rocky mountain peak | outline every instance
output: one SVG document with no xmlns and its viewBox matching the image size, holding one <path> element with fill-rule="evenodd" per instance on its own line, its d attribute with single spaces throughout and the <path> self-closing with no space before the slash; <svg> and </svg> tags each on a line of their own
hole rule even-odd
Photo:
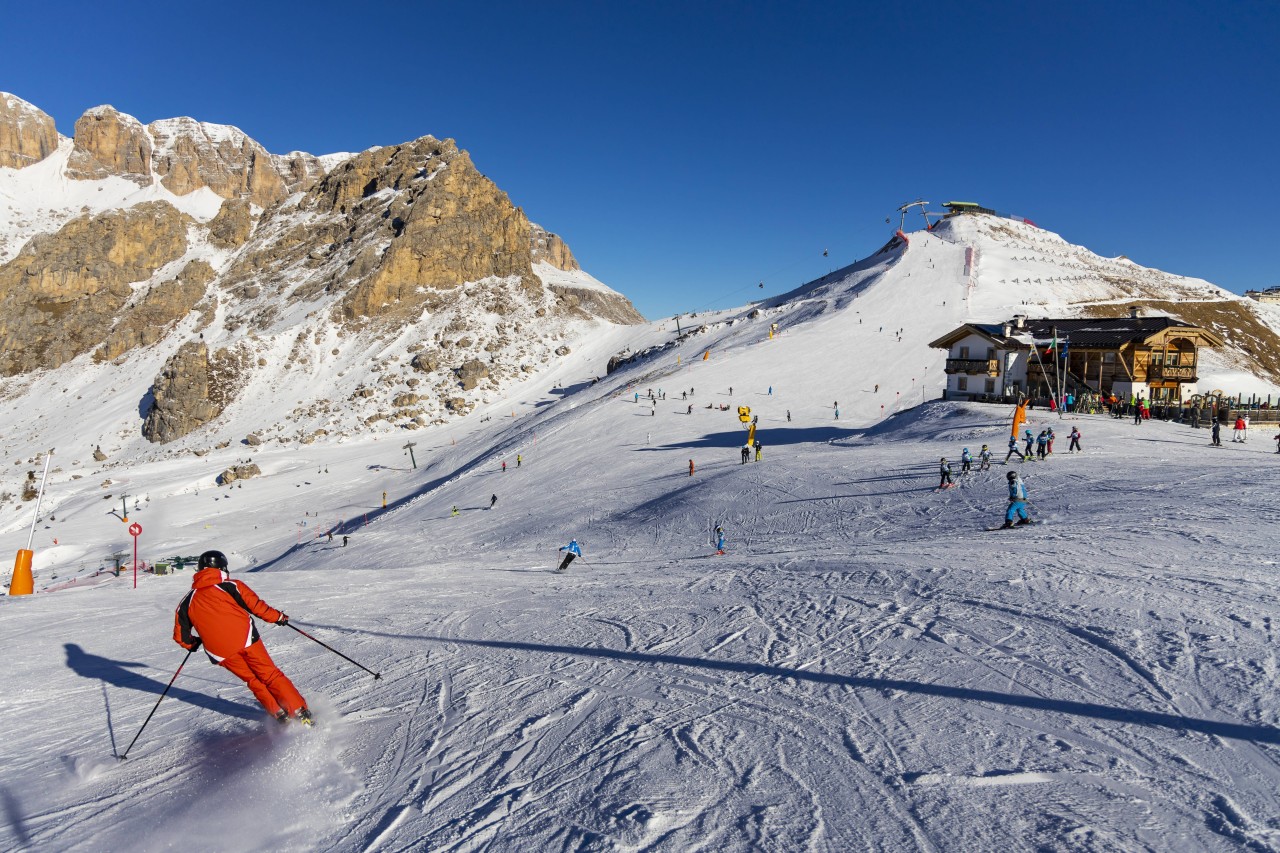
<svg viewBox="0 0 1280 853">
<path fill-rule="evenodd" d="M 59 140 L 53 119 L 35 106 L 12 94 L 0 92 L 0 168 L 20 169 L 42 160 L 56 149 Z"/>
<path fill-rule="evenodd" d="M 73 149 L 66 168 L 67 177 L 79 180 L 97 180 L 113 175 L 125 178 L 143 186 L 151 183 L 153 143 L 145 127 L 134 117 L 118 111 L 109 105 L 102 105 L 86 111 L 76 122 Z"/>
</svg>

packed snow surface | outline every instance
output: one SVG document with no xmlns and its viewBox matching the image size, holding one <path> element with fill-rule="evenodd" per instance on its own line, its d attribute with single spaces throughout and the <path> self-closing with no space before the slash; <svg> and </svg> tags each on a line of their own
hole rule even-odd
<svg viewBox="0 0 1280 853">
<path fill-rule="evenodd" d="M 316 445 L 233 446 L 198 457 L 136 451 L 93 464 L 72 428 L 95 417 L 68 399 L 63 418 L 31 432 L 25 456 L 60 442 L 35 538 L 38 595 L 0 600 L 3 848 L 50 850 L 725 850 L 1280 849 L 1280 704 L 1275 697 L 1276 556 L 1270 467 L 1280 464 L 1270 429 L 1211 448 L 1207 429 L 1033 411 L 1030 428 L 1058 433 L 1050 460 L 1013 464 L 1027 479 L 1036 526 L 1002 531 L 1010 406 L 936 402 L 943 377 L 926 342 L 968 316 L 964 290 L 913 289 L 930 266 L 955 263 L 964 250 L 939 242 L 934 253 L 876 257 L 785 301 L 687 319 L 678 342 L 671 324 L 607 331 L 503 400 L 440 428 Z M 278 728 L 234 677 L 196 653 L 155 706 L 186 654 L 171 641 L 173 612 L 191 573 L 94 574 L 109 553 L 132 554 L 123 514 L 142 526 L 140 557 L 149 561 L 221 548 L 239 577 L 311 635 L 381 675 L 379 680 L 291 629 L 261 626 L 269 651 L 317 712 L 317 729 Z M 938 492 L 938 460 L 987 443 L 997 463 Z M 33 503 L 4 511 L 0 547 L 10 554 L 27 543 Z M 758 415 L 763 459 L 741 464 L 739 405 Z M 215 486 L 216 473 L 250 456 L 264 474 L 234 487 Z M 671 344 L 604 377 L 608 353 Z M 553 571 L 571 536 L 585 553 L 564 575 Z M 1083 432 L 1083 453 L 1066 453 L 1072 426 Z M 716 524 L 728 535 L 723 557 L 711 545 Z M 155 714 L 123 762 L 123 753 L 154 706 Z"/>
</svg>

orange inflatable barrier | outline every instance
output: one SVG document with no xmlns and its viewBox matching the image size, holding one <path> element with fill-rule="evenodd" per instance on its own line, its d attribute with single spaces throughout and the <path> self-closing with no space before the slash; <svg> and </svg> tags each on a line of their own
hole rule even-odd
<svg viewBox="0 0 1280 853">
<path fill-rule="evenodd" d="M 16 555 L 13 574 L 8 594 L 11 596 L 32 594 L 34 589 L 32 566 L 33 552 L 28 549 L 19 549 Z"/>
</svg>

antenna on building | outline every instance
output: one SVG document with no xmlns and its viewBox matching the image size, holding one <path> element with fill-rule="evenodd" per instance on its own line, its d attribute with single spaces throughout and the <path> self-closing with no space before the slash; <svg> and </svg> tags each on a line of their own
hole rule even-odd
<svg viewBox="0 0 1280 853">
<path fill-rule="evenodd" d="M 916 201 L 902 204 L 898 209 L 901 215 L 900 226 L 899 230 L 904 230 L 905 226 L 905 218 L 910 209 L 914 207 L 919 207 L 926 224 L 926 230 L 930 229 L 932 225 L 929 220 L 927 209 L 928 202 L 918 198 Z"/>
</svg>

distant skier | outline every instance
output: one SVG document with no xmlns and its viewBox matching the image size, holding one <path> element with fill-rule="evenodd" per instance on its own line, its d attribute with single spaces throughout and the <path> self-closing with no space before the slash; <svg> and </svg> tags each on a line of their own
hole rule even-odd
<svg viewBox="0 0 1280 853">
<path fill-rule="evenodd" d="M 453 504 L 451 512 L 451 517 L 455 517 L 459 515 L 459 510 L 457 506 Z"/>
<path fill-rule="evenodd" d="M 716 546 L 718 555 L 725 555 L 725 538 L 723 529 L 718 525 L 715 530 L 717 537 L 717 541 Z"/>
<path fill-rule="evenodd" d="M 1274 439 L 1277 443 L 1277 453 L 1280 453 L 1280 433 L 1278 433 Z"/>
<path fill-rule="evenodd" d="M 939 489 L 949 488 L 954 484 L 952 478 L 951 468 L 946 458 L 942 457 L 940 461 L 940 480 Z"/>
<path fill-rule="evenodd" d="M 768 389 L 768 395 L 771 396 L 772 394 L 772 386 L 769 386 Z"/>
<path fill-rule="evenodd" d="M 492 494 L 490 503 L 489 508 L 491 511 L 495 504 L 496 504 L 497 498 L 496 494 Z"/>
<path fill-rule="evenodd" d="M 1023 454 L 1026 459 L 1032 457 L 1033 450 L 1033 446 L 1035 442 L 1035 438 L 1031 430 L 1027 429 L 1024 436 L 1026 445 Z"/>
<path fill-rule="evenodd" d="M 582 556 L 581 549 L 575 538 L 571 540 L 569 544 L 560 548 L 559 551 L 566 553 L 564 559 L 559 566 L 556 571 L 563 572 L 567 570 L 574 559 Z"/>
<path fill-rule="evenodd" d="M 688 404 L 687 409 L 687 414 L 690 415 L 692 414 L 692 404 Z"/>
<path fill-rule="evenodd" d="M 1220 421 L 1215 419 L 1212 426 L 1211 437 L 1211 446 L 1221 446 L 1220 433 L 1221 426 Z"/>
<path fill-rule="evenodd" d="M 791 414 L 789 410 L 787 410 L 786 413 L 786 418 L 787 422 L 791 422 Z"/>
<path fill-rule="evenodd" d="M 347 547 L 349 540 L 349 535 L 342 535 L 342 547 Z"/>
<path fill-rule="evenodd" d="M 1016 471 L 1010 471 L 1007 475 L 1009 490 L 1009 504 L 1006 515 L 1006 519 L 1003 528 L 1010 528 L 1015 526 L 1015 518 L 1018 518 L 1017 525 L 1031 524 L 1026 504 L 1028 496 L 1028 490 Z"/>
<path fill-rule="evenodd" d="M 838 407 L 834 409 L 834 418 L 835 420 L 839 420 L 840 411 Z"/>
<path fill-rule="evenodd" d="M 1053 443 L 1055 438 L 1055 434 L 1051 426 L 1046 429 L 1047 436 L 1046 455 L 1053 455 Z"/>
<path fill-rule="evenodd" d="M 517 454 L 517 458 L 516 460 L 518 469 L 521 466 L 522 462 L 522 456 L 521 454 Z"/>
<path fill-rule="evenodd" d="M 689 475 L 690 477 L 694 476 L 695 467 L 694 460 L 690 459 L 688 467 L 689 469 Z"/>
<path fill-rule="evenodd" d="M 1083 451 L 1082 450 L 1080 443 L 1081 434 L 1077 427 L 1073 427 L 1070 434 L 1069 452 Z"/>
<path fill-rule="evenodd" d="M 751 448 L 749 445 L 745 445 L 740 449 L 741 464 L 746 464 L 748 461 L 750 456 Z"/>
<path fill-rule="evenodd" d="M 1018 443 L 1018 437 L 1012 434 L 1008 442 L 1008 452 L 1004 461 L 1006 465 L 1013 455 L 1018 455 L 1020 460 L 1021 461 L 1025 462 L 1025 455 L 1019 450 Z"/>
<path fill-rule="evenodd" d="M 754 458 L 756 462 L 762 461 L 762 444 L 758 439 L 754 445 L 755 454 Z"/>
<path fill-rule="evenodd" d="M 1242 416 L 1238 416 L 1235 422 L 1232 441 L 1235 442 L 1243 442 L 1246 428 L 1245 421 Z"/>
<path fill-rule="evenodd" d="M 985 471 L 990 469 L 992 454 L 987 444 L 984 444 L 980 450 L 979 457 L 980 462 L 979 467 L 979 471 Z"/>
<path fill-rule="evenodd" d="M 972 456 L 968 448 L 966 447 L 962 449 L 962 458 L 961 456 L 962 467 L 961 474 L 967 474 L 971 473 L 972 465 Z"/>
<path fill-rule="evenodd" d="M 501 463 L 501 470 L 504 474 L 507 469 L 507 465 L 504 459 Z"/>
<path fill-rule="evenodd" d="M 305 725 L 311 725 L 312 717 L 304 699 L 289 679 L 274 663 L 267 652 L 252 617 L 256 616 L 277 625 L 288 625 L 288 616 L 262 600 L 245 583 L 229 578 L 227 557 L 220 551 L 206 551 L 200 555 L 191 590 L 181 601 L 175 612 L 174 641 L 193 653 L 203 645 L 211 662 L 224 667 L 245 682 L 256 698 L 273 718 L 283 724 L 293 716 Z"/>
<path fill-rule="evenodd" d="M 1037 458 L 1042 461 L 1046 458 L 1047 452 L 1047 430 L 1042 430 L 1036 438 L 1036 448 Z"/>
</svg>

